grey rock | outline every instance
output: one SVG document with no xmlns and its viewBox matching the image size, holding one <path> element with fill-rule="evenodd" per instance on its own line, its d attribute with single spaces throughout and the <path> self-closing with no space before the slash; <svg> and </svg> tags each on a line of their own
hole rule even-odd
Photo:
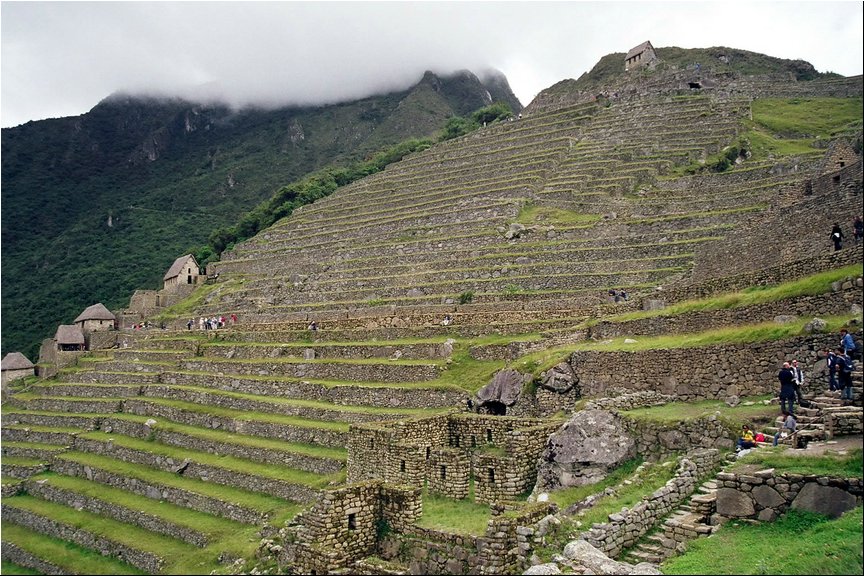
<svg viewBox="0 0 864 576">
<path fill-rule="evenodd" d="M 752 491 L 753 496 L 758 504 L 764 508 L 774 508 L 785 503 L 785 499 L 772 487 L 764 485 L 760 485 L 755 487 Z"/>
<path fill-rule="evenodd" d="M 310 348 L 308 348 L 303 350 L 303 359 L 306 360 L 314 360 L 316 355 L 315 350 Z"/>
<path fill-rule="evenodd" d="M 542 373 L 539 385 L 544 388 L 559 393 L 566 393 L 573 389 L 574 385 L 578 384 L 579 380 L 569 363 L 565 361 L 558 364 L 549 370 Z"/>
<path fill-rule="evenodd" d="M 527 229 L 524 225 L 515 222 L 510 224 L 508 230 L 504 233 L 504 237 L 509 240 L 510 239 L 518 238 L 526 233 Z"/>
<path fill-rule="evenodd" d="M 477 392 L 478 404 L 482 406 L 495 402 L 500 403 L 506 406 L 512 406 L 520 396 L 523 386 L 533 378 L 530 374 L 524 374 L 512 369 L 506 369 L 498 372 L 489 383 Z"/>
<path fill-rule="evenodd" d="M 635 440 L 624 432 L 624 426 L 616 414 L 603 410 L 583 410 L 576 413 L 560 429 L 550 436 L 538 468 L 537 491 L 595 483 L 605 477 L 612 468 L 616 467 L 626 460 L 635 457 L 636 445 Z"/>
<path fill-rule="evenodd" d="M 805 325 L 804 330 L 808 333 L 819 333 L 824 332 L 827 326 L 827 322 L 820 318 L 816 317 Z"/>
<path fill-rule="evenodd" d="M 753 502 L 749 495 L 732 488 L 722 488 L 717 490 L 716 509 L 717 513 L 723 516 L 736 517 L 749 517 L 755 514 Z"/>
<path fill-rule="evenodd" d="M 792 508 L 823 514 L 835 519 L 845 512 L 854 508 L 856 504 L 856 498 L 848 492 L 832 486 L 824 486 L 813 482 L 805 484 L 792 503 Z"/>
<path fill-rule="evenodd" d="M 740 404 L 740 398 L 736 395 L 730 395 L 725 399 L 725 403 L 727 406 L 734 407 Z"/>
<path fill-rule="evenodd" d="M 798 317 L 794 315 L 779 315 L 774 317 L 774 322 L 780 324 L 785 324 L 794 322 L 798 320 Z"/>
<path fill-rule="evenodd" d="M 522 573 L 525 575 L 554 575 L 561 574 L 561 571 L 557 564 L 551 563 L 544 564 L 540 564 L 532 566 Z"/>
</svg>

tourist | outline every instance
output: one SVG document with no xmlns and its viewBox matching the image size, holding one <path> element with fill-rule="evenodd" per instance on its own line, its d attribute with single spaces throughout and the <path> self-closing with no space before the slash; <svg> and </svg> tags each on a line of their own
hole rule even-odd
<svg viewBox="0 0 864 576">
<path fill-rule="evenodd" d="M 773 446 L 777 446 L 780 438 L 785 438 L 792 434 L 793 437 L 792 442 L 792 446 L 795 446 L 795 440 L 794 435 L 796 431 L 797 422 L 793 415 L 787 412 L 784 412 L 784 421 L 782 426 L 774 435 L 773 442 Z"/>
<path fill-rule="evenodd" d="M 857 346 L 852 335 L 848 331 L 845 327 L 840 329 L 840 334 L 841 338 L 840 345 L 843 349 L 847 356 L 851 358 L 856 355 Z"/>
<path fill-rule="evenodd" d="M 842 230 L 838 223 L 834 223 L 831 233 L 831 238 L 834 244 L 834 250 L 838 251 L 842 249 L 842 241 L 844 237 Z"/>
<path fill-rule="evenodd" d="M 829 390 L 834 391 L 842 389 L 837 382 L 836 370 L 837 366 L 836 359 L 836 354 L 830 349 L 826 351 L 826 366 L 828 371 L 829 381 Z"/>
<path fill-rule="evenodd" d="M 201 330 L 205 330 L 205 321 L 204 317 L 199 317 L 199 329 Z"/>
<path fill-rule="evenodd" d="M 236 324 L 238 319 L 236 313 L 232 313 L 230 316 L 232 325 Z"/>
<path fill-rule="evenodd" d="M 852 401 L 853 397 L 852 386 L 853 386 L 852 377 L 852 373 L 854 370 L 854 362 L 846 353 L 843 347 L 837 349 L 836 359 L 837 373 L 839 377 L 839 384 L 842 389 L 841 398 L 845 401 Z"/>
<path fill-rule="evenodd" d="M 190 318 L 187 323 L 187 330 L 192 330 L 192 326 L 194 325 L 194 322 L 192 318 Z"/>
<path fill-rule="evenodd" d="M 803 399 L 801 388 L 804 381 L 804 377 L 802 369 L 799 366 L 797 359 L 793 359 L 791 366 L 792 371 L 794 376 L 795 388 L 796 397 L 798 402 L 799 406 L 804 406 Z"/>
<path fill-rule="evenodd" d="M 778 378 L 781 386 L 779 398 L 782 411 L 794 414 L 794 404 L 796 396 L 795 391 L 795 378 L 790 366 L 789 362 L 784 362 L 782 369 L 778 372 Z M 788 410 L 785 404 L 788 402 Z"/>
<path fill-rule="evenodd" d="M 754 448 L 756 445 L 753 432 L 746 423 L 742 428 L 741 436 L 739 438 L 737 442 L 737 447 L 736 451 Z"/>
<path fill-rule="evenodd" d="M 308 326 L 308 330 L 313 332 L 317 331 L 317 323 L 313 320 Z"/>
<path fill-rule="evenodd" d="M 853 236 L 856 244 L 860 242 L 864 236 L 864 223 L 861 216 L 857 216 L 853 222 Z"/>
<path fill-rule="evenodd" d="M 450 315 L 448 313 L 440 323 L 443 326 L 448 326 L 452 323 L 452 319 Z"/>
</svg>

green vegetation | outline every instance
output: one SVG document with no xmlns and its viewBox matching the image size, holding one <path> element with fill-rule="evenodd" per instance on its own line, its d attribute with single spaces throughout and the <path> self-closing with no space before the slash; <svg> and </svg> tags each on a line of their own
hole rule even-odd
<svg viewBox="0 0 864 576">
<path fill-rule="evenodd" d="M 726 524 L 713 536 L 689 542 L 686 555 L 673 557 L 662 565 L 663 574 L 796 574 L 805 575 L 862 574 L 862 508 L 858 507 L 835 520 L 815 514 L 791 510 L 775 522 L 752 524 L 735 521 Z"/>
<path fill-rule="evenodd" d="M 585 214 L 574 211 L 545 206 L 540 206 L 532 202 L 527 202 L 522 208 L 517 217 L 516 222 L 526 225 L 542 224 L 547 225 L 552 225 L 557 227 L 564 226 L 590 224 L 602 220 L 602 215 L 596 214 Z"/>
<path fill-rule="evenodd" d="M 634 459 L 626 462 L 614 470 L 601 481 L 593 484 L 578 486 L 556 490 L 549 492 L 549 500 L 557 504 L 561 509 L 566 509 L 570 506 L 587 498 L 588 496 L 602 492 L 608 488 L 613 487 L 629 479 L 643 461 L 640 459 Z"/>
<path fill-rule="evenodd" d="M 423 502 L 423 513 L 417 524 L 425 528 L 460 534 L 477 535 L 484 534 L 491 515 L 489 505 L 475 503 L 470 495 L 467 499 L 459 500 L 448 498 L 435 494 L 431 494 L 424 490 L 422 498 Z"/>
<path fill-rule="evenodd" d="M 847 478 L 864 478 L 864 456 L 861 449 L 857 449 L 845 454 L 831 452 L 818 456 L 811 456 L 796 453 L 790 454 L 787 450 L 755 450 L 735 463 L 737 468 L 755 464 L 765 468 L 774 468 L 777 474 L 786 473 L 806 475 L 831 476 Z"/>
</svg>

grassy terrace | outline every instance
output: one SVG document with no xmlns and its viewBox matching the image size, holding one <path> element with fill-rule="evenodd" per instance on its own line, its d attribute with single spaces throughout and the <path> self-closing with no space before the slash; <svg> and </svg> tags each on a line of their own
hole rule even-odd
<svg viewBox="0 0 864 576">
<path fill-rule="evenodd" d="M 733 521 L 709 538 L 698 539 L 688 543 L 687 554 L 673 557 L 662 564 L 663 574 L 795 574 L 804 575 L 861 574 L 864 569 L 862 558 L 862 506 L 834 520 L 815 514 L 792 510 L 774 522 L 753 524 Z M 794 549 L 789 549 L 790 542 L 794 542 Z"/>
<path fill-rule="evenodd" d="M 301 510 L 298 504 L 268 495 L 184 477 L 171 472 L 156 470 L 143 465 L 125 462 L 113 458 L 82 452 L 67 452 L 57 457 L 58 459 L 75 463 L 122 477 L 135 479 L 145 484 L 168 487 L 193 494 L 197 494 L 220 501 L 233 504 L 269 517 L 273 525 L 278 525 Z"/>
<path fill-rule="evenodd" d="M 129 547 L 149 552 L 165 559 L 164 572 L 183 574 L 207 573 L 219 567 L 218 556 L 223 553 L 232 556 L 241 556 L 251 553 L 257 544 L 258 539 L 253 528 L 240 529 L 234 532 L 232 536 L 219 540 L 218 547 L 212 545 L 202 549 L 179 541 L 132 525 L 119 522 L 83 510 L 79 510 L 26 496 L 17 496 L 4 501 L 4 505 L 27 510 L 44 517 Z"/>
<path fill-rule="evenodd" d="M 11 543 L 37 557 L 49 559 L 52 564 L 59 567 L 69 574 L 78 573 L 83 574 L 130 575 L 145 574 L 145 572 L 116 559 L 104 556 L 93 550 L 81 547 L 66 541 L 43 535 L 12 523 L 6 522 L 3 526 L 3 541 Z M 3 574 L 40 574 L 40 572 L 16 566 L 3 560 L 2 570 Z"/>
<path fill-rule="evenodd" d="M 344 480 L 344 473 L 322 475 L 270 463 L 265 465 L 260 463 L 225 455 L 220 456 L 204 452 L 185 449 L 120 435 L 100 432 L 86 432 L 79 434 L 80 438 L 110 444 L 127 450 L 173 458 L 178 462 L 189 461 L 208 466 L 225 469 L 238 473 L 297 484 L 319 489 Z"/>
<path fill-rule="evenodd" d="M 860 277 L 864 272 L 864 265 L 855 264 L 823 272 L 777 285 L 754 287 L 746 291 L 722 294 L 709 298 L 693 299 L 676 303 L 661 310 L 632 312 L 603 318 L 604 321 L 623 322 L 661 316 L 673 316 L 690 312 L 730 309 L 768 303 L 796 297 L 829 293 L 832 289 L 832 283 L 851 277 Z M 600 320 L 592 319 L 585 323 L 585 327 L 595 324 Z"/>
<path fill-rule="evenodd" d="M 754 467 L 775 469 L 775 474 L 788 474 L 826 476 L 846 478 L 864 478 L 864 454 L 861 449 L 856 449 L 846 453 L 831 452 L 818 456 L 808 456 L 804 454 L 791 454 L 782 448 L 773 448 L 764 450 L 756 450 L 737 461 L 729 471 L 745 473 Z"/>
</svg>

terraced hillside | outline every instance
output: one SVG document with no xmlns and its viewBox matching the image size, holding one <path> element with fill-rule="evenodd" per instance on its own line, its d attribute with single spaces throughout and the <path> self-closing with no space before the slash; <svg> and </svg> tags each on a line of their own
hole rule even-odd
<svg viewBox="0 0 864 576">
<path fill-rule="evenodd" d="M 776 349 L 813 351 L 830 340 L 801 335 L 803 320 L 826 314 L 832 331 L 861 301 L 861 245 L 831 252 L 826 221 L 848 222 L 861 211 L 861 158 L 839 170 L 823 171 L 824 149 L 790 159 L 746 160 L 726 172 L 682 176 L 682 167 L 709 160 L 739 139 L 752 113 L 749 97 L 666 94 L 542 110 L 430 148 L 300 210 L 228 253 L 211 270 L 211 281 L 162 317 L 173 329 L 116 332 L 112 348 L 91 351 L 53 378 L 25 383 L 3 406 L 3 557 L 8 566 L 63 573 L 207 573 L 253 555 L 262 535 L 270 535 L 329 488 L 344 484 L 352 424 L 402 420 L 460 410 L 497 370 L 512 365 L 537 375 L 572 356 L 581 362 L 583 395 L 615 395 L 620 389 L 669 391 L 684 400 L 723 399 L 734 384 L 742 395 L 768 394 L 774 386 L 771 362 L 720 378 L 694 373 L 692 382 L 669 383 L 660 372 L 697 348 L 701 355 L 777 355 Z M 785 248 L 754 231 L 785 221 L 808 214 Z M 234 314 L 240 321 L 218 330 L 185 330 L 188 318 Z M 509 414 L 550 416 L 563 407 L 543 404 L 541 393 L 516 405 Z M 799 317 L 778 329 L 772 319 L 789 310 Z M 609 289 L 627 290 L 628 300 L 612 302 Z M 648 310 L 659 299 L 665 309 Z"/>
</svg>

